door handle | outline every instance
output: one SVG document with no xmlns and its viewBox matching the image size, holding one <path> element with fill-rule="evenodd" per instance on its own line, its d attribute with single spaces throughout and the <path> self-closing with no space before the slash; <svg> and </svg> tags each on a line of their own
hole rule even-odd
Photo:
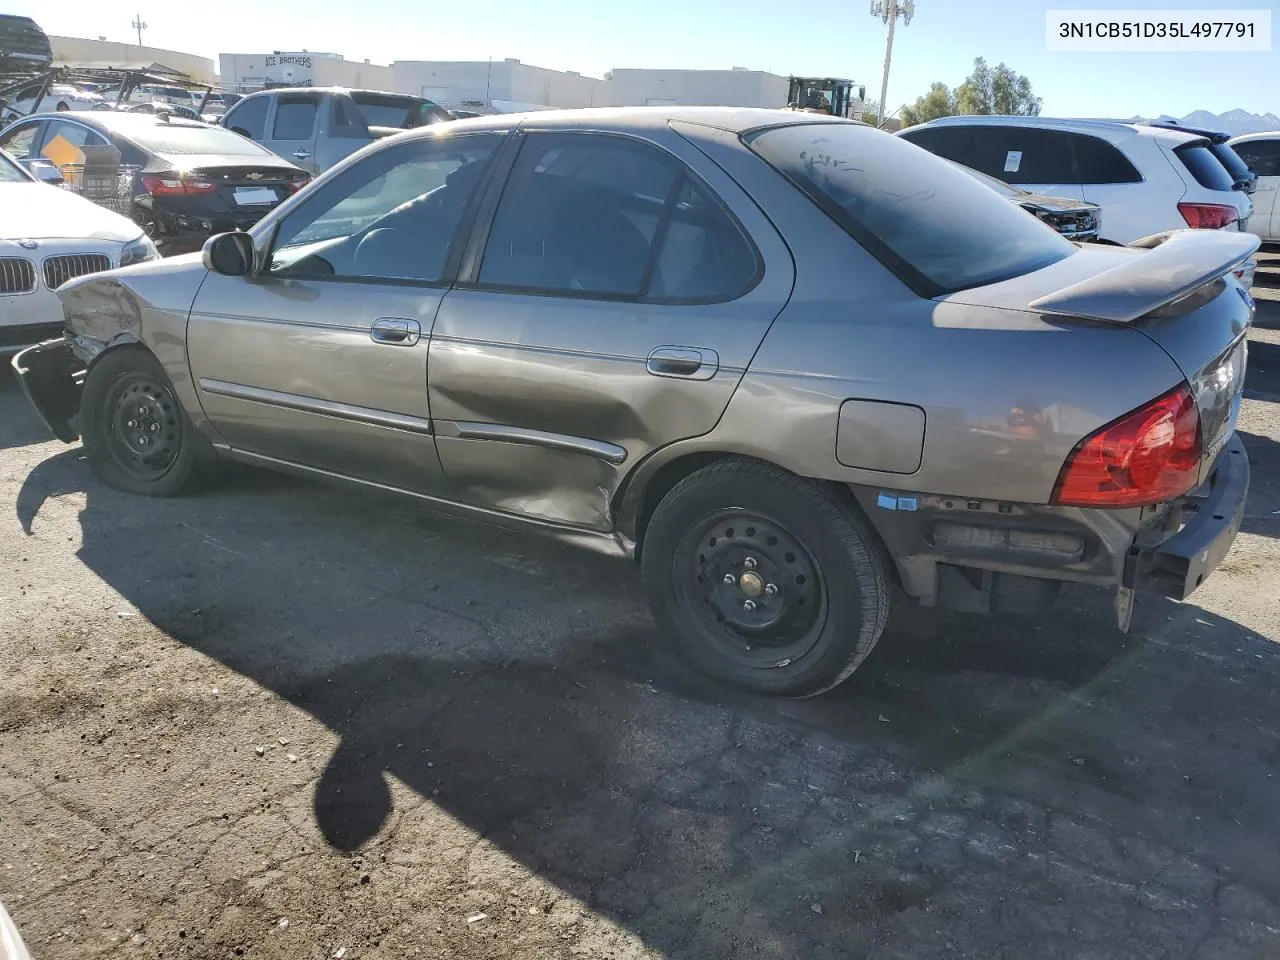
<svg viewBox="0 0 1280 960">
<path fill-rule="evenodd" d="M 715 351 L 704 348 L 665 346 L 654 349 L 647 358 L 646 369 L 651 375 L 686 379 L 703 380 L 711 379 L 718 371 L 719 359 Z"/>
<path fill-rule="evenodd" d="M 419 342 L 421 334 L 420 324 L 414 320 L 395 318 L 379 318 L 372 323 L 370 331 L 370 337 L 373 342 L 386 345 L 405 346 L 413 346 Z"/>
<path fill-rule="evenodd" d="M 303 149 L 299 149 L 292 154 L 293 158 L 300 160 L 310 159 L 312 155 L 311 153 Z"/>
</svg>

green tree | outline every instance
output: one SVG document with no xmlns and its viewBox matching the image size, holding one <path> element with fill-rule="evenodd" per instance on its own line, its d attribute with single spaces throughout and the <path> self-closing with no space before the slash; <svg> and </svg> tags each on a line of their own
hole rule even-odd
<svg viewBox="0 0 1280 960">
<path fill-rule="evenodd" d="M 1002 63 L 992 69 L 983 57 L 975 58 L 973 73 L 953 91 L 941 82 L 933 83 L 928 94 L 917 99 L 915 104 L 902 107 L 901 118 L 903 126 L 909 126 L 946 116 L 961 114 L 985 114 L 1037 116 L 1042 108 L 1042 99 L 1033 95 L 1030 80 Z"/>
<path fill-rule="evenodd" d="M 862 115 L 862 121 L 873 126 L 878 124 L 881 114 L 881 108 L 878 100 L 868 99 L 863 102 Z"/>
<path fill-rule="evenodd" d="M 956 90 L 956 111 L 961 114 L 1012 115 L 1037 116 L 1042 108 L 1042 99 L 1033 95 L 1030 81 L 1001 62 L 994 68 L 989 67 L 984 58 L 980 57 L 974 60 L 974 71 Z"/>
<path fill-rule="evenodd" d="M 956 95 L 945 83 L 936 82 L 931 85 L 929 93 L 921 97 L 912 105 L 904 105 L 901 110 L 900 117 L 903 127 L 910 126 L 957 113 Z"/>
</svg>

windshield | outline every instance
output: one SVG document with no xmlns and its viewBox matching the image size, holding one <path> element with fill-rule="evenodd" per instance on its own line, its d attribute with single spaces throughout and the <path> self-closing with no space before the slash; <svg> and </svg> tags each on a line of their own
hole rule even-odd
<svg viewBox="0 0 1280 960">
<path fill-rule="evenodd" d="M 351 98 L 359 107 L 368 125 L 404 129 L 419 127 L 448 118 L 442 108 L 430 101 L 412 97 L 406 97 L 383 94 L 353 93 Z"/>
<path fill-rule="evenodd" d="M 152 152 L 169 155 L 220 155 L 262 158 L 275 156 L 268 151 L 242 136 L 220 127 L 179 124 L 167 124 L 158 122 L 153 126 L 122 131 L 139 144 Z"/>
<path fill-rule="evenodd" d="M 749 146 L 805 193 L 902 280 L 922 295 L 933 296 L 1023 275 L 1063 259 L 1076 251 L 1071 243 L 948 162 L 907 141 L 858 123 L 819 123 L 769 129 L 746 138 Z"/>
</svg>

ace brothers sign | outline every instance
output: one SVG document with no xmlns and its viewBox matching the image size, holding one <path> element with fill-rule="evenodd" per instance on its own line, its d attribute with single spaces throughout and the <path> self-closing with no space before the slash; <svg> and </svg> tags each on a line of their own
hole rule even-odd
<svg viewBox="0 0 1280 960">
<path fill-rule="evenodd" d="M 273 54 L 265 57 L 264 67 L 267 78 L 273 82 L 294 86 L 312 86 L 314 80 L 312 55 L 305 54 Z"/>
</svg>

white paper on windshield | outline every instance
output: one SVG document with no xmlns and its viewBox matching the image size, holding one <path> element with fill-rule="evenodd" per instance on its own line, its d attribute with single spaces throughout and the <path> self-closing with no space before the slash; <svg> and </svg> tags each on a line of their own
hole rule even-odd
<svg viewBox="0 0 1280 960">
<path fill-rule="evenodd" d="M 1022 158 L 1022 151 L 1008 151 L 1004 165 L 1004 172 L 1009 173 L 1014 173 L 1019 172 Z"/>
<path fill-rule="evenodd" d="M 236 203 L 241 206 L 272 204 L 276 203 L 278 198 L 274 190 L 267 187 L 237 187 L 234 194 Z"/>
</svg>

